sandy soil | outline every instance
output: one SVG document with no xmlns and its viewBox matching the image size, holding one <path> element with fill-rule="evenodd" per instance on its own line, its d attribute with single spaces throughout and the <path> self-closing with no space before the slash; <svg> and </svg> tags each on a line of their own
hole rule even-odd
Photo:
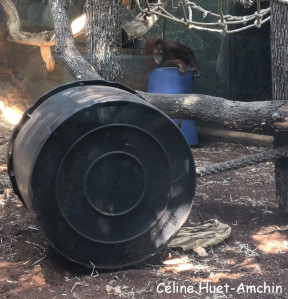
<svg viewBox="0 0 288 299">
<path fill-rule="evenodd" d="M 280 298 L 288 298 L 288 229 L 287 220 L 279 217 L 274 185 L 274 167 L 272 163 L 266 163 L 244 169 L 198 178 L 195 203 L 186 224 L 194 223 L 216 218 L 232 227 L 231 237 L 208 250 L 209 256 L 205 259 L 199 257 L 191 251 L 171 250 L 166 249 L 150 260 L 135 267 L 110 271 L 102 271 L 98 269 L 86 269 L 67 261 L 52 250 L 43 238 L 34 224 L 30 215 L 10 189 L 0 188 L 0 298 L 7 298 L 159 298 Z M 208 143 L 197 149 L 193 149 L 196 165 L 200 166 L 258 152 L 266 148 L 220 143 Z M 0 116 L 0 180 L 7 180 L 6 167 L 6 149 L 12 127 Z M 178 264 L 164 264 L 163 262 L 177 258 L 180 260 Z"/>
</svg>

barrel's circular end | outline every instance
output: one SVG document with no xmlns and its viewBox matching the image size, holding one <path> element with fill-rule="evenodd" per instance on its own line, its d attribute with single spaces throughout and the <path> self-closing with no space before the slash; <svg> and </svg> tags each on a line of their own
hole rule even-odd
<svg viewBox="0 0 288 299">
<path fill-rule="evenodd" d="M 102 215 L 113 216 L 121 216 L 130 212 L 141 202 L 146 192 L 148 183 L 147 172 L 145 167 L 141 161 L 134 155 L 123 151 L 111 151 L 100 156 L 93 161 L 84 174 L 82 189 L 83 188 L 87 199 L 92 207 Z M 128 193 L 130 196 L 126 197 Z"/>
<path fill-rule="evenodd" d="M 167 244 L 179 230 L 189 214 L 195 191 L 195 169 L 192 154 L 185 139 L 175 124 L 163 113 L 131 93 L 111 86 L 85 86 L 73 87 L 54 94 L 35 109 L 31 117 L 23 126 L 16 138 L 13 150 L 13 162 L 17 184 L 27 206 L 34 215 L 39 227 L 53 247 L 70 260 L 89 266 L 93 265 L 99 268 L 118 268 L 139 262 Z"/>
</svg>

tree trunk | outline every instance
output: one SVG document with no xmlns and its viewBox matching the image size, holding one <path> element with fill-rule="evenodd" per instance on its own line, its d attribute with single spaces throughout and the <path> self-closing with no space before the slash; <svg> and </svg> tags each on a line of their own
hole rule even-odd
<svg viewBox="0 0 288 299">
<path fill-rule="evenodd" d="M 273 100 L 276 101 L 287 98 L 288 92 L 288 59 L 287 61 L 288 53 L 288 6 L 272 2 L 271 3 L 271 47 L 272 69 L 272 86 Z M 279 200 L 279 210 L 281 214 L 288 216 L 288 158 L 281 158 L 276 160 L 275 167 L 276 195 Z M 275 134 L 274 139 L 275 147 L 279 147 L 288 144 L 288 134 L 286 133 L 279 133 Z"/>
<path fill-rule="evenodd" d="M 95 70 L 82 56 L 76 48 L 75 44 L 71 30 L 67 13 L 67 9 L 66 0 L 49 0 L 49 4 L 53 17 L 55 30 L 56 40 L 56 51 L 64 63 L 68 68 L 74 77 L 78 79 L 103 79 Z"/>
<path fill-rule="evenodd" d="M 120 56 L 122 44 L 121 18 L 120 14 L 121 4 L 122 0 L 87 0 L 85 6 L 87 21 L 86 28 L 87 50 L 88 60 L 101 76 L 107 80 L 122 82 L 121 56 Z"/>
</svg>

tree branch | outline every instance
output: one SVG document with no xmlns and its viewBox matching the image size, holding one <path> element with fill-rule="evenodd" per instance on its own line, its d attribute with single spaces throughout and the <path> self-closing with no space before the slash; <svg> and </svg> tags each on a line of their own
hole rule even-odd
<svg viewBox="0 0 288 299">
<path fill-rule="evenodd" d="M 18 12 L 12 0 L 0 0 L 0 4 L 3 8 L 7 18 L 7 22 L 9 33 L 9 39 L 14 42 L 21 44 L 32 45 L 42 47 L 50 47 L 55 45 L 55 30 L 48 31 L 44 31 L 37 33 L 32 33 L 21 30 L 21 24 Z M 132 21 L 122 26 L 122 35 L 123 44 L 127 44 L 135 39 L 141 38 L 154 24 L 159 18 L 155 15 L 147 16 L 139 15 Z M 75 19 L 71 24 L 72 31 L 74 38 L 78 36 L 84 32 L 86 18 L 86 14 L 82 14 L 82 15 Z"/>
<path fill-rule="evenodd" d="M 146 14 L 139 14 L 139 15 L 135 17 L 135 19 L 128 23 L 122 26 L 122 44 L 124 45 L 135 40 L 135 39 L 139 39 L 143 36 L 152 28 L 155 23 L 159 18 L 160 17 L 153 13 L 154 10 L 157 10 L 158 4 L 158 2 L 151 0 L 147 2 L 149 3 L 153 6 L 154 3 L 155 8 L 151 8 L 151 11 Z M 170 0 L 162 0 L 161 4 L 165 9 L 168 5 Z M 122 1 L 122 6 L 126 2 L 130 2 L 131 5 L 131 1 Z M 132 6 L 135 5 L 135 1 L 132 1 L 133 4 Z"/>
<path fill-rule="evenodd" d="M 21 44 L 39 46 L 41 51 L 41 55 L 43 59 L 46 64 L 46 68 L 48 72 L 52 72 L 54 70 L 55 62 L 53 57 L 51 53 L 51 49 L 50 47 L 55 45 L 55 31 L 43 31 L 38 33 L 34 33 L 26 32 L 21 29 L 21 24 L 18 12 L 15 6 L 11 0 L 0 0 L 0 4 L 3 8 L 6 15 L 9 34 L 9 40 Z M 85 23 L 86 15 L 82 15 L 71 22 L 71 25 L 74 38 L 84 32 Z"/>
<path fill-rule="evenodd" d="M 46 68 L 47 72 L 53 72 L 55 65 L 55 61 L 52 55 L 51 51 L 51 47 L 42 47 L 41 45 L 40 50 L 42 58 L 44 61 L 46 65 Z"/>
<path fill-rule="evenodd" d="M 36 46 L 40 46 L 41 54 L 43 59 L 46 64 L 46 68 L 48 72 L 52 72 L 54 70 L 55 62 L 53 57 L 51 54 L 51 46 L 55 44 L 55 35 L 54 31 L 43 31 L 39 33 L 34 33 L 26 32 L 21 29 L 21 24 L 17 9 L 11 0 L 0 0 L 0 4 L 3 8 L 5 12 L 7 20 L 7 24 L 9 32 L 9 39 L 14 42 L 21 44 L 31 45 Z"/>
<path fill-rule="evenodd" d="M 186 95 L 182 94 L 177 95 L 155 94 L 140 92 L 139 93 L 143 98 L 163 111 L 172 118 L 201 120 L 214 123 L 232 129 L 240 131 L 270 133 L 274 131 L 288 131 L 288 101 L 275 101 L 253 102 L 239 102 L 227 100 L 222 98 L 205 95 L 195 94 Z"/>
<path fill-rule="evenodd" d="M 53 16 L 55 29 L 56 39 L 56 51 L 62 60 L 75 78 L 84 80 L 91 79 L 104 80 L 96 71 L 82 56 L 76 48 L 72 33 L 69 24 L 69 20 L 67 15 L 67 11 L 66 0 L 49 0 L 49 5 Z"/>
<path fill-rule="evenodd" d="M 0 0 L 0 4 L 3 8 L 6 15 L 9 34 L 9 39 L 14 42 L 27 45 L 32 45 L 42 47 L 50 47 L 55 45 L 55 30 L 48 31 L 44 31 L 35 33 L 26 32 L 21 29 L 21 24 L 18 12 L 12 0 Z M 71 26 L 74 38 L 78 36 L 84 32 L 86 17 L 85 13 L 81 15 L 71 22 Z"/>
<path fill-rule="evenodd" d="M 140 38 L 147 33 L 157 20 L 159 19 L 158 16 L 154 15 L 146 16 L 140 15 L 135 18 L 135 19 L 128 23 L 122 26 L 122 44 L 124 45 L 131 42 L 136 39 Z"/>
<path fill-rule="evenodd" d="M 11 0 L 0 0 L 0 4 L 1 4 L 3 8 L 7 18 L 7 24 L 9 32 L 10 38 L 11 40 L 21 44 L 41 46 L 49 47 L 55 44 L 55 36 L 54 31 L 43 31 L 39 33 L 33 33 L 22 31 L 21 24 L 17 9 Z"/>
</svg>

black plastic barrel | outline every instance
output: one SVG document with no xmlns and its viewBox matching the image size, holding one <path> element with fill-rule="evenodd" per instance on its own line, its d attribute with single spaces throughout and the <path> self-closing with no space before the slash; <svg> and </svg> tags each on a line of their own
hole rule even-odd
<svg viewBox="0 0 288 299">
<path fill-rule="evenodd" d="M 162 112 L 142 99 L 133 91 L 119 84 L 100 81 L 82 81 L 61 86 L 40 98 L 32 107 L 27 110 L 18 126 L 13 130 L 8 151 L 8 171 L 14 190 L 33 215 L 38 226 L 49 242 L 56 250 L 69 259 L 81 264 L 103 268 L 116 268 L 130 265 L 146 258 L 168 243 L 173 238 L 185 221 L 190 211 L 195 191 L 195 170 L 193 158 L 188 144 L 176 125 Z"/>
</svg>

